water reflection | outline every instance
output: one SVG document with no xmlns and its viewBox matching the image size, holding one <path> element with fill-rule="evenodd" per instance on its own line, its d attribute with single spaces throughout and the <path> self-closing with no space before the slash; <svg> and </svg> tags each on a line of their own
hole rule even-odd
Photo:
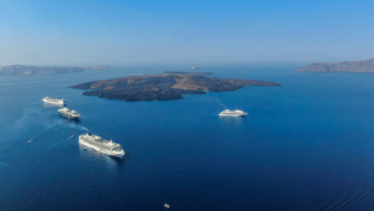
<svg viewBox="0 0 374 211">
<path fill-rule="evenodd" d="M 249 120 L 247 118 L 243 117 L 227 116 L 221 116 L 219 117 L 221 124 L 222 122 L 225 126 L 229 125 L 233 125 L 235 128 L 244 125 L 245 120 Z"/>
<path fill-rule="evenodd" d="M 226 122 L 241 122 L 245 120 L 246 118 L 246 116 L 219 116 L 220 120 Z"/>
</svg>

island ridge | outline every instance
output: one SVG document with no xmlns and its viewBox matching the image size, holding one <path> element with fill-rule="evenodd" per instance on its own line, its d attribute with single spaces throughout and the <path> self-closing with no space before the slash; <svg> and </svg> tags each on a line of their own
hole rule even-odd
<svg viewBox="0 0 374 211">
<path fill-rule="evenodd" d="M 345 72 L 370 73 L 374 73 L 374 59 L 367 59 L 369 60 L 355 61 L 346 62 L 338 63 L 314 63 L 308 66 L 300 68 L 294 71 L 301 72 Z"/>
<path fill-rule="evenodd" d="M 89 89 L 89 91 L 85 91 L 82 95 L 92 95 L 105 98 L 128 101 L 136 101 L 169 100 L 182 98 L 182 94 L 204 94 L 209 91 L 213 92 L 230 91 L 234 91 L 244 87 L 242 86 L 281 86 L 279 83 L 240 79 L 227 79 L 211 78 L 199 75 L 189 74 L 165 74 L 138 76 L 132 76 L 110 80 L 94 81 L 75 85 L 69 87 L 77 89 Z"/>
<path fill-rule="evenodd" d="M 65 73 L 80 72 L 84 71 L 101 70 L 107 70 L 111 68 L 107 66 L 96 65 L 98 66 L 92 66 L 74 67 L 52 66 L 41 66 L 19 65 L 9 65 L 11 66 L 0 67 L 0 75 L 23 75 L 44 74 L 48 74 Z"/>
</svg>

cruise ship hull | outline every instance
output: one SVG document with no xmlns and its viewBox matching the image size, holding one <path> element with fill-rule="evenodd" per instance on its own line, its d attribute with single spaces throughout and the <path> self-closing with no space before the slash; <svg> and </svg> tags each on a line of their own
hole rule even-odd
<svg viewBox="0 0 374 211">
<path fill-rule="evenodd" d="M 227 116 L 242 117 L 246 117 L 247 115 L 247 113 L 243 113 L 245 114 L 219 114 L 219 116 Z"/>
<path fill-rule="evenodd" d="M 80 118 L 81 117 L 72 116 L 62 113 L 58 112 L 59 115 L 63 117 L 65 117 L 72 120 L 79 120 Z"/>
<path fill-rule="evenodd" d="M 87 142 L 80 137 L 79 138 L 79 143 L 84 145 L 89 148 L 95 149 L 95 150 L 103 153 L 110 156 L 121 158 L 123 157 L 125 153 L 121 154 L 115 153 L 115 152 L 103 149 L 102 149 Z"/>
</svg>

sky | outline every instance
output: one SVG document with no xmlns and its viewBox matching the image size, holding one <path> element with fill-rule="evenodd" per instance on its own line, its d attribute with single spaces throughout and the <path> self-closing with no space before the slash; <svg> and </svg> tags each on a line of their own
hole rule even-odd
<svg viewBox="0 0 374 211">
<path fill-rule="evenodd" d="M 336 62 L 360 60 L 374 58 L 374 0 L 255 0 L 237 0 L 233 1 L 213 0 L 209 1 L 203 0 L 123 0 L 119 1 L 75 0 L 25 0 L 0 0 L 0 66 L 17 64 L 38 65 L 99 65 L 154 64 L 172 64 L 176 63 L 196 65 L 209 63 L 213 64 L 228 63 L 298 62 Z"/>
</svg>

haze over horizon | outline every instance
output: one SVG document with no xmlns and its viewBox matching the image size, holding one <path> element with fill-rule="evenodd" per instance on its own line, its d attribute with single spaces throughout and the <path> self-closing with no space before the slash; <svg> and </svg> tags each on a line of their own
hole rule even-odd
<svg viewBox="0 0 374 211">
<path fill-rule="evenodd" d="M 346 1 L 314 1 L 302 2 L 294 0 L 281 1 L 267 0 L 259 2 L 239 1 L 232 2 L 228 1 L 134 1 L 130 2 L 116 1 L 105 2 L 101 1 L 36 1 L 6 0 L 0 2 L 0 66 L 17 64 L 26 65 L 85 65 L 170 64 L 179 63 L 195 65 L 206 63 L 306 62 L 338 62 L 370 59 L 374 57 L 374 2 L 370 0 Z"/>
</svg>

